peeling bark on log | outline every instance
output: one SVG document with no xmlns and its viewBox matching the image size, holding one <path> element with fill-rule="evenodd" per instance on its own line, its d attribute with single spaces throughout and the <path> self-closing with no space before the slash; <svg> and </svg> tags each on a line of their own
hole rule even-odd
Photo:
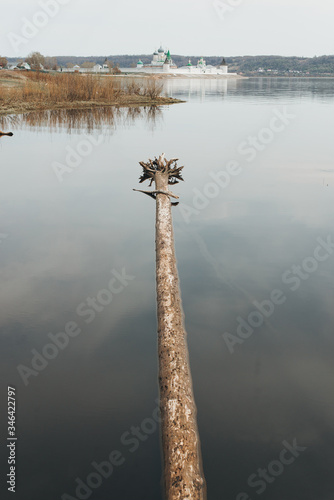
<svg viewBox="0 0 334 500">
<path fill-rule="evenodd" d="M 173 159 L 168 162 L 161 157 L 147 165 L 141 162 L 144 172 L 141 178 L 150 179 L 155 182 L 156 210 L 156 278 L 158 325 L 159 382 L 160 394 L 161 429 L 164 464 L 164 477 L 166 500 L 206 500 L 206 486 L 203 472 L 195 406 L 183 315 L 175 254 L 170 195 L 168 184 L 177 183 L 176 179 L 183 180 L 180 172 L 183 167 L 171 169 L 171 164 L 177 161 Z"/>
</svg>

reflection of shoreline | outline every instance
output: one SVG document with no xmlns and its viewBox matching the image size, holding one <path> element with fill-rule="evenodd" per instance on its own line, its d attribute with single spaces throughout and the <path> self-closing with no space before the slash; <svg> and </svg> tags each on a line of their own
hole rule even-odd
<svg viewBox="0 0 334 500">
<path fill-rule="evenodd" d="M 52 110 L 31 112 L 23 114 L 15 114 L 4 116 L 0 116 L 0 127 L 13 129 L 14 131 L 27 127 L 31 130 L 39 131 L 46 128 L 50 132 L 56 132 L 65 130 L 69 133 L 74 132 L 83 132 L 90 133 L 96 130 L 113 131 L 119 125 L 133 122 L 138 118 L 145 118 L 150 126 L 154 128 L 158 119 L 162 119 L 162 112 L 160 107 L 156 106 L 146 106 L 120 107 L 109 106 L 105 107 L 97 107 L 85 109 L 68 109 Z"/>
<path fill-rule="evenodd" d="M 258 100 L 265 100 L 267 103 L 270 98 L 276 101 L 284 99 L 289 102 L 296 97 L 299 99 L 307 99 L 311 97 L 315 99 L 334 98 L 334 93 L 333 78 L 313 78 L 263 77 L 255 77 L 253 78 L 244 79 L 196 78 L 192 79 L 174 78 L 166 78 L 164 81 L 164 89 L 167 95 L 183 99 L 189 101 L 200 98 L 202 100 L 212 99 L 217 100 L 223 98 L 228 97 L 229 101 L 236 100 L 243 101 L 248 100 L 252 96 Z"/>
<path fill-rule="evenodd" d="M 223 80 L 244 79 L 248 79 L 248 77 L 243 75 L 235 74 L 225 74 L 221 75 L 217 74 L 184 74 L 170 73 L 168 74 L 158 73 L 154 74 L 154 78 L 161 79 L 186 79 L 184 80 L 193 79 L 218 79 Z M 114 75 L 115 78 L 147 78 L 152 77 L 152 73 L 137 73 L 135 72 L 131 73 L 127 73 L 125 72 L 120 75 Z"/>
<path fill-rule="evenodd" d="M 188 79 L 174 78 L 176 79 L 171 78 L 164 80 L 164 89 L 167 95 L 184 98 L 188 101 L 195 97 L 200 97 L 202 101 L 208 96 L 216 95 L 218 99 L 227 95 L 230 91 L 234 91 L 239 81 L 235 79 L 210 78 L 192 78 Z"/>
</svg>

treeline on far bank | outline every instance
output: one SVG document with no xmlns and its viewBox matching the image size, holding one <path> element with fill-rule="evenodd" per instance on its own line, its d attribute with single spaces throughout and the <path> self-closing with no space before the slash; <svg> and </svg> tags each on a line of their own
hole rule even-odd
<svg viewBox="0 0 334 500">
<path fill-rule="evenodd" d="M 247 56 L 225 57 L 230 72 L 237 72 L 246 76 L 250 76 L 291 75 L 292 74 L 304 76 L 334 76 L 334 54 L 310 58 L 304 57 L 262 56 Z M 80 64 L 92 62 L 102 65 L 106 60 L 110 61 L 117 67 L 135 67 L 140 58 L 144 63 L 150 63 L 152 59 L 152 54 L 139 54 L 135 55 L 119 55 L 97 56 L 82 57 L 78 56 L 55 56 L 53 58 L 59 66 L 67 67 L 70 64 Z M 190 58 L 193 64 L 196 64 L 198 60 L 202 55 L 188 55 L 184 56 L 172 54 L 173 60 L 177 66 L 182 66 L 187 64 Z M 207 63 L 216 66 L 220 64 L 224 55 L 204 57 Z M 8 61 L 14 62 L 14 59 L 8 57 Z"/>
<path fill-rule="evenodd" d="M 253 74 L 262 75 L 260 74 L 269 75 L 270 73 L 282 75 L 287 75 L 292 73 L 299 74 L 303 76 L 334 76 L 334 55 L 309 58 L 299 57 L 267 56 L 250 56 L 226 58 L 230 67 L 230 71 L 237 71 L 246 75 L 251 75 Z"/>
<path fill-rule="evenodd" d="M 334 55 L 309 58 L 295 57 L 271 56 L 250 56 L 226 57 L 230 72 L 237 72 L 246 76 L 255 75 L 271 75 L 269 74 L 287 75 L 293 73 L 300 74 L 306 76 L 334 76 Z M 111 55 L 106 58 L 121 68 L 135 66 L 140 58 L 144 63 L 150 63 L 152 59 L 152 55 Z M 188 55 L 184 56 L 178 55 L 172 55 L 173 60 L 177 66 L 182 66 L 187 64 L 190 58 L 195 65 L 201 56 L 194 56 Z M 79 64 L 92 59 L 92 58 L 57 57 L 58 64 L 66 66 L 68 62 Z M 223 56 L 204 57 L 207 63 L 216 66 L 220 64 Z M 98 63 L 102 64 L 106 57 L 97 57 L 93 59 Z"/>
</svg>

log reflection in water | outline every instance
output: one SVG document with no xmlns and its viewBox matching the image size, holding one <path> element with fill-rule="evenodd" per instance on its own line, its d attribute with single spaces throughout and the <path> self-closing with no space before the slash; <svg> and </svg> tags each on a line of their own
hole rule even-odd
<svg viewBox="0 0 334 500">
<path fill-rule="evenodd" d="M 132 123 L 138 118 L 144 118 L 152 131 L 157 123 L 162 117 L 162 112 L 160 107 L 156 106 L 120 107 L 109 107 L 100 107 L 88 109 L 53 110 L 45 111 L 33 112 L 20 115 L 9 115 L 0 117 L 0 128 L 18 130 L 27 126 L 34 129 L 39 130 L 46 129 L 51 132 L 66 131 L 67 133 L 76 132 L 80 132 L 91 133 L 97 130 L 107 134 L 112 132 L 119 125 Z"/>
</svg>

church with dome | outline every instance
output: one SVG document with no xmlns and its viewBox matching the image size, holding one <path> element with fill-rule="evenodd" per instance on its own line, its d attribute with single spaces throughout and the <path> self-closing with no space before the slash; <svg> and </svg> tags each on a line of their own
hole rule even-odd
<svg viewBox="0 0 334 500">
<path fill-rule="evenodd" d="M 163 49 L 161 45 L 160 48 L 153 53 L 153 57 L 151 63 L 144 65 L 141 60 L 138 61 L 137 66 L 137 70 L 149 72 L 146 70 L 150 69 L 155 72 L 164 71 L 162 72 L 167 72 L 171 69 L 177 69 L 177 66 L 173 63 L 170 52 L 171 51 Z"/>
<path fill-rule="evenodd" d="M 177 74 L 194 75 L 228 75 L 228 66 L 224 58 L 222 60 L 219 66 L 208 65 L 202 56 L 194 65 L 190 58 L 187 66 L 177 67 L 173 61 L 169 49 L 165 50 L 161 45 L 160 48 L 154 51 L 151 63 L 149 64 L 144 64 L 140 59 L 137 63 L 136 68 L 124 68 L 123 71 L 132 72 L 140 72 L 158 74 L 163 73 L 179 75 Z"/>
</svg>

